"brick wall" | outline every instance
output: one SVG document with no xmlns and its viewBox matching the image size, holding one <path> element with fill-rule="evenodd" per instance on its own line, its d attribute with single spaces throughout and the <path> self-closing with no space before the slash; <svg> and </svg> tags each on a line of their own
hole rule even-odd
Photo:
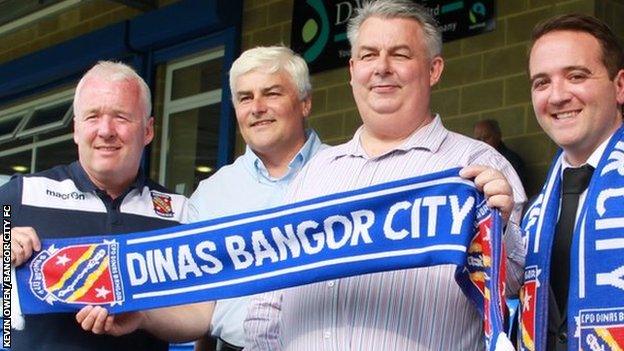
<svg viewBox="0 0 624 351">
<path fill-rule="evenodd" d="M 559 14 L 575 12 L 594 14 L 608 23 L 624 38 L 624 0 L 496 0 L 497 21 L 495 30 L 486 34 L 446 43 L 443 52 L 447 63 L 442 78 L 432 95 L 432 109 L 442 115 L 445 124 L 449 129 L 471 136 L 474 123 L 479 120 L 492 118 L 499 121 L 506 144 L 521 155 L 527 165 L 527 193 L 534 194 L 542 183 L 557 146 L 542 131 L 535 119 L 530 100 L 530 94 L 526 68 L 526 54 L 531 28 L 539 21 Z M 309 119 L 309 125 L 317 130 L 324 141 L 333 144 L 348 140 L 361 123 L 350 91 L 348 70 L 344 68 L 313 74 L 312 81 L 314 89 L 312 114 Z M 245 0 L 243 19 L 243 49 L 282 42 L 288 46 L 290 42 L 290 31 L 293 0 Z M 244 144 L 238 134 L 236 151 L 240 153 Z"/>
<path fill-rule="evenodd" d="M 624 40 L 624 21 L 622 21 L 624 14 L 624 0 L 595 0 L 596 4 L 595 11 L 595 16 L 601 19 L 607 23 L 623 42 Z"/>
</svg>

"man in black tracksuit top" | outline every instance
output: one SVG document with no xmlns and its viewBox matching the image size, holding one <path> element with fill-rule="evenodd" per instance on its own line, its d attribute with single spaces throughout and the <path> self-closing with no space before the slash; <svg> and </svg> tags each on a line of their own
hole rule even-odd
<svg viewBox="0 0 624 351">
<path fill-rule="evenodd" d="M 143 80 L 129 67 L 120 63 L 102 62 L 92 68 L 81 80 L 76 90 L 74 101 L 74 139 L 78 147 L 79 161 L 34 174 L 15 177 L 0 189 L 1 205 L 11 205 L 12 230 L 11 234 L 12 264 L 19 266 L 41 248 L 39 238 L 57 238 L 117 234 L 156 229 L 179 224 L 184 216 L 186 198 L 172 193 L 146 177 L 139 167 L 143 148 L 153 139 L 153 119 L 149 117 L 151 108 L 149 90 Z M 26 316 L 24 330 L 13 332 L 11 350 L 55 350 L 62 351 L 85 350 L 167 350 L 168 344 L 145 331 L 139 331 L 120 337 L 94 334 L 83 330 L 72 312 Z"/>
</svg>

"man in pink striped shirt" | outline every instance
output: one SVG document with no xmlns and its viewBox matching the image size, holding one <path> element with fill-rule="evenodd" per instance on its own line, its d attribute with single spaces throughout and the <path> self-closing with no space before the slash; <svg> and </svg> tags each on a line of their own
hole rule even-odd
<svg viewBox="0 0 624 351">
<path fill-rule="evenodd" d="M 348 35 L 352 48 L 350 67 L 352 91 L 363 123 L 349 142 L 320 152 L 301 172 L 291 186 L 289 200 L 298 201 L 404 178 L 418 176 L 456 167 L 473 166 L 463 169 L 462 176 L 472 178 L 488 197 L 488 205 L 501 208 L 504 216 L 515 222 L 526 198 L 520 180 L 510 164 L 492 148 L 486 144 L 449 131 L 442 126 L 441 118 L 430 111 L 431 88 L 440 80 L 444 65 L 441 55 L 441 34 L 434 20 L 425 9 L 408 0 L 382 0 L 365 4 L 349 22 Z M 318 283 L 259 295 L 253 299 L 245 324 L 248 350 L 484 350 L 482 321 L 476 309 L 462 292 L 454 279 L 455 265 L 437 266 L 364 275 Z M 510 231 L 505 237 L 507 248 L 508 290 L 517 291 L 522 274 L 524 258 L 519 232 Z"/>
</svg>

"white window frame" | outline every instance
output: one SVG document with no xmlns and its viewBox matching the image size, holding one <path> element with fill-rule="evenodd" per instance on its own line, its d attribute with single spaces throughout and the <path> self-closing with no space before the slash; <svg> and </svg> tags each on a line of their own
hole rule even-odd
<svg viewBox="0 0 624 351">
<path fill-rule="evenodd" d="M 42 140 L 38 140 L 38 134 L 64 126 L 73 115 L 73 109 L 71 105 L 61 120 L 33 128 L 27 129 L 23 129 L 31 117 L 37 110 L 66 103 L 72 100 L 74 95 L 74 88 L 71 88 L 39 98 L 34 99 L 0 111 L 0 119 L 14 118 L 16 116 L 21 116 L 22 120 L 15 129 L 10 137 L 4 136 L 0 137 L 0 141 L 5 141 L 11 139 L 20 137 L 34 139 L 30 143 L 3 150 L 3 144 L 0 142 L 0 157 L 4 157 L 30 150 L 31 154 L 30 172 L 36 172 L 37 149 L 43 147 L 57 143 L 73 139 L 73 133 L 69 133 Z"/>
<path fill-rule="evenodd" d="M 8 141 L 9 140 L 14 139 L 17 132 L 17 131 L 21 129 L 25 122 L 26 118 L 26 112 L 24 111 L 19 111 L 21 112 L 7 114 L 0 117 L 1 122 L 2 121 L 16 119 L 20 119 L 15 128 L 10 132 L 6 134 L 0 135 L 0 142 Z"/>
<path fill-rule="evenodd" d="M 37 153 L 37 149 L 43 147 L 73 139 L 73 133 L 66 134 L 43 140 L 39 141 L 38 140 L 31 143 L 19 146 L 11 149 L 0 151 L 0 157 L 10 156 L 10 155 L 19 153 L 25 151 L 32 150 L 31 162 L 30 166 L 31 174 L 39 170 L 36 167 Z"/>
<path fill-rule="evenodd" d="M 74 93 L 74 89 L 69 90 L 58 93 L 33 101 L 34 103 L 27 103 L 29 111 L 23 123 L 18 130 L 15 137 L 27 137 L 42 133 L 49 130 L 64 126 L 73 116 L 73 109 L 72 104 L 65 114 L 60 120 L 33 128 L 25 129 L 26 126 L 33 116 L 38 110 L 57 106 L 72 101 Z"/>
<path fill-rule="evenodd" d="M 159 184 L 165 184 L 167 164 L 167 159 L 169 148 L 169 124 L 172 113 L 173 114 L 219 103 L 222 101 L 222 89 L 220 88 L 194 95 L 174 100 L 171 99 L 172 89 L 173 72 L 179 69 L 194 65 L 198 63 L 215 59 L 220 57 L 224 57 L 225 51 L 224 47 L 217 47 L 204 52 L 200 54 L 173 61 L 166 64 L 165 88 L 165 97 L 163 107 L 163 128 L 162 132 L 160 156 L 159 179 Z M 214 117 L 219 118 L 219 116 Z"/>
<path fill-rule="evenodd" d="M 68 120 L 72 118 L 73 115 L 71 106 L 65 114 L 60 120 L 30 129 L 24 129 L 28 122 L 37 110 L 55 106 L 66 103 L 73 99 L 74 89 L 72 88 L 43 97 L 26 102 L 0 111 L 0 119 L 5 119 L 12 118 L 17 115 L 22 115 L 23 120 L 18 125 L 14 132 L 14 137 L 27 137 L 60 127 L 66 124 Z M 0 141 L 8 140 L 3 136 Z M 0 148 L 3 146 L 0 143 Z"/>
</svg>

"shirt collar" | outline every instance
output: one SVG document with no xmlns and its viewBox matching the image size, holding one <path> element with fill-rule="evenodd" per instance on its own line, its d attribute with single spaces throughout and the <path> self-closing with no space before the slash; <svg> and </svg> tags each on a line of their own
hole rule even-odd
<svg viewBox="0 0 624 351">
<path fill-rule="evenodd" d="M 385 153 L 384 155 L 398 150 L 405 151 L 413 149 L 422 149 L 433 153 L 437 152 L 449 132 L 443 125 L 440 117 L 437 113 L 431 122 L 417 129 L 401 144 Z M 349 156 L 369 158 L 362 145 L 360 140 L 364 126 L 360 126 L 350 141 L 340 146 L 336 153 L 336 158 L 344 156 Z"/>
<path fill-rule="evenodd" d="M 579 167 L 587 164 L 591 166 L 596 169 L 601 158 L 603 154 L 606 149 L 606 147 L 613 136 L 612 135 L 604 141 L 597 147 L 584 164 L 579 166 Z M 565 151 L 563 154 L 561 172 L 567 168 L 577 168 L 570 164 L 567 160 L 565 156 Z"/>
<path fill-rule="evenodd" d="M 306 130 L 306 141 L 302 147 L 289 163 L 287 172 L 282 177 L 278 178 L 271 177 L 268 171 L 262 161 L 247 144 L 243 158 L 244 162 L 253 174 L 257 176 L 258 179 L 264 179 L 270 181 L 279 181 L 287 178 L 298 172 L 316 152 L 322 144 L 316 132 L 312 130 Z"/>
<path fill-rule="evenodd" d="M 101 190 L 93 183 L 84 169 L 79 162 L 80 161 L 75 161 L 69 166 L 72 177 L 78 189 L 82 192 L 91 192 Z M 130 185 L 128 189 L 136 188 L 141 189 L 145 186 L 146 181 L 146 177 L 142 167 L 140 167 L 136 178 Z"/>
</svg>

